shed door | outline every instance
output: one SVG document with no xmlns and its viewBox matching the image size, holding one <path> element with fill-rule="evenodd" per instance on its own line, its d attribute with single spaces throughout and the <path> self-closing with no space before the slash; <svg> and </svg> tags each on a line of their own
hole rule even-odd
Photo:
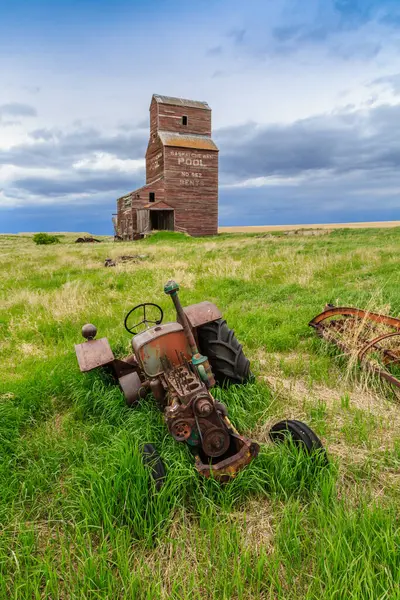
<svg viewBox="0 0 400 600">
<path fill-rule="evenodd" d="M 174 210 L 150 210 L 150 221 L 152 230 L 174 230 Z"/>
<path fill-rule="evenodd" d="M 150 211 L 147 209 L 138 209 L 137 212 L 137 232 L 140 233 L 144 233 L 150 230 Z"/>
</svg>

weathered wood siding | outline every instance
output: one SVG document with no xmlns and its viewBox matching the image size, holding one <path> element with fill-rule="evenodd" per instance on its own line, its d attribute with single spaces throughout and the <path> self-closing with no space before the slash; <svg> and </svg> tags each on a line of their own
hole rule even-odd
<svg viewBox="0 0 400 600">
<path fill-rule="evenodd" d="M 166 104 L 158 102 L 153 98 L 150 107 L 150 140 L 155 139 L 155 134 L 159 131 L 167 131 L 180 133 L 204 135 L 211 136 L 212 127 L 211 118 L 211 110 L 204 108 L 197 108 L 179 105 Z M 182 117 L 187 116 L 187 125 L 182 125 Z"/>
<path fill-rule="evenodd" d="M 218 151 L 206 151 L 182 148 L 164 147 L 165 176 L 165 201 L 175 209 L 175 225 L 186 230 L 191 236 L 216 235 L 218 231 Z"/>
<path fill-rule="evenodd" d="M 144 233 L 150 230 L 150 211 L 147 209 L 138 209 L 136 210 L 137 220 L 137 232 L 140 233 Z"/>
<path fill-rule="evenodd" d="M 154 98 L 153 96 L 153 98 L 150 105 L 150 141 L 152 141 L 157 135 L 158 129 L 159 131 L 158 124 L 158 104 Z"/>
<path fill-rule="evenodd" d="M 158 135 L 153 139 L 152 137 L 150 138 L 146 154 L 146 184 L 149 184 L 160 178 L 163 174 L 164 168 L 164 161 L 163 146 L 160 139 Z"/>
<path fill-rule="evenodd" d="M 207 109 L 167 105 L 159 104 L 158 127 L 158 131 L 165 131 L 175 132 L 183 134 L 197 134 L 211 136 L 211 111 Z M 182 117 L 187 116 L 187 125 L 182 125 Z"/>
<path fill-rule="evenodd" d="M 149 201 L 149 192 L 155 192 L 155 201 L 164 200 L 164 179 L 160 178 L 159 180 L 149 185 L 146 185 L 117 200 L 118 212 L 117 220 L 118 234 L 125 239 L 131 239 L 134 233 L 138 232 L 137 209 L 143 208 Z"/>
</svg>

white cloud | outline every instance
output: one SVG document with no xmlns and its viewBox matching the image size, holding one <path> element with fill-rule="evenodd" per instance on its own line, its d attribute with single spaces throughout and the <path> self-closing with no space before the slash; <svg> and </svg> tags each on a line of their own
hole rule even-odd
<svg viewBox="0 0 400 600">
<path fill-rule="evenodd" d="M 64 173 L 60 169 L 56 169 L 49 167 L 44 168 L 26 167 L 21 167 L 10 164 L 0 165 L 0 185 L 5 185 L 17 179 L 28 177 L 46 177 L 50 179 L 59 177 L 63 177 Z"/>
<path fill-rule="evenodd" d="M 138 159 L 126 160 L 118 158 L 117 156 L 104 152 L 95 152 L 94 154 L 72 164 L 73 169 L 80 171 L 115 171 L 128 174 L 135 174 L 144 172 L 145 166 L 145 159 Z"/>
<path fill-rule="evenodd" d="M 223 188 L 259 188 L 263 187 L 288 186 L 295 186 L 299 185 L 305 181 L 308 177 L 305 175 L 300 175 L 298 176 L 289 177 L 279 176 L 265 176 L 246 179 L 242 180 L 242 181 L 230 184 L 224 184 L 219 187 Z"/>
</svg>

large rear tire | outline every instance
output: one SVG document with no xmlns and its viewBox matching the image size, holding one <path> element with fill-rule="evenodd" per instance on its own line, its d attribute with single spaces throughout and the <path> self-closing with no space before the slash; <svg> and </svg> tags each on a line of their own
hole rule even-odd
<svg viewBox="0 0 400 600">
<path fill-rule="evenodd" d="M 197 329 L 198 340 L 200 352 L 208 357 L 216 381 L 219 385 L 240 384 L 248 382 L 253 378 L 250 368 L 250 363 L 244 353 L 241 345 L 235 336 L 234 331 L 230 329 L 224 319 L 220 319 L 206 324 Z"/>
</svg>

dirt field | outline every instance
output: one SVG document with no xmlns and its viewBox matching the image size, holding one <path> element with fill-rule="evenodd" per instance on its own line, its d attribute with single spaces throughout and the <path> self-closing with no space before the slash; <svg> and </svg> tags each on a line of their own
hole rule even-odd
<svg viewBox="0 0 400 600">
<path fill-rule="evenodd" d="M 253 233 L 279 231 L 285 231 L 307 229 L 322 229 L 326 230 L 343 229 L 381 228 L 400 227 L 400 221 L 384 221 L 382 222 L 368 222 L 346 223 L 324 224 L 287 225 L 243 226 L 219 227 L 219 233 Z"/>
</svg>

